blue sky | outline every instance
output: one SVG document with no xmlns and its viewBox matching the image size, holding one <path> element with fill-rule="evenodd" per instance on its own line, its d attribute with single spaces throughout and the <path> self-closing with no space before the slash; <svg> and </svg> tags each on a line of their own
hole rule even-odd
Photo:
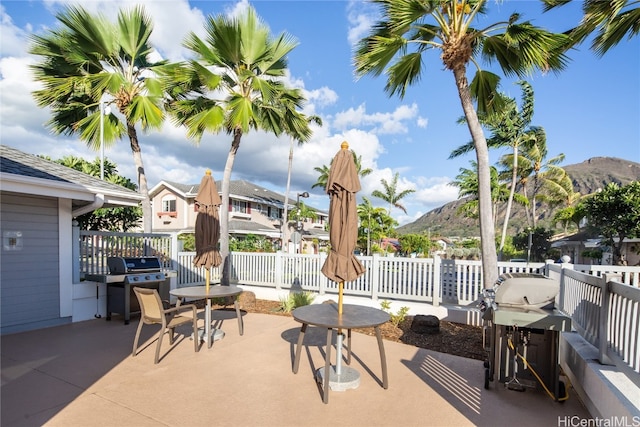
<svg viewBox="0 0 640 427">
<path fill-rule="evenodd" d="M 420 84 L 410 89 L 404 99 L 389 98 L 384 92 L 384 77 L 355 79 L 352 64 L 353 44 L 365 35 L 376 18 L 376 8 L 363 1 L 250 1 L 274 35 L 286 31 L 300 43 L 289 56 L 289 83 L 302 89 L 309 101 L 304 112 L 321 116 L 325 126 L 316 129 L 310 143 L 295 147 L 290 196 L 295 198 L 296 192 L 310 191 L 309 205 L 327 210 L 329 198 L 319 189 L 310 189 L 319 175 L 312 169 L 329 163 L 344 140 L 362 157 L 363 165 L 375 171 L 363 180 L 360 196 L 368 196 L 385 178 L 388 182 L 397 171 L 400 175 L 400 189 L 415 189 L 415 193 L 403 200 L 408 215 L 396 209 L 392 213 L 400 224 L 411 222 L 430 210 L 457 198 L 457 189 L 447 184 L 474 158 L 472 154 L 449 161 L 450 151 L 471 139 L 466 128 L 455 123 L 462 113 L 452 74 L 444 69 L 436 53 L 425 57 L 425 72 Z M 528 79 L 535 91 L 535 113 L 532 124 L 546 128 L 549 157 L 565 153 L 564 165 L 579 163 L 596 156 L 618 157 L 640 163 L 640 37 L 624 42 L 600 59 L 583 44 L 569 54 L 571 61 L 562 74 L 534 74 Z M 49 118 L 47 110 L 36 107 L 30 93 L 38 87 L 27 66 L 35 60 L 27 54 L 29 35 L 56 26 L 55 13 L 69 1 L 5 1 L 0 4 L 1 21 L 0 54 L 0 143 L 54 158 L 72 155 L 93 159 L 98 155 L 75 138 L 52 135 L 44 125 Z M 207 167 L 220 180 L 230 143 L 228 135 L 206 135 L 198 145 L 187 139 L 185 131 L 167 124 L 161 132 L 139 133 L 145 167 L 151 188 L 163 179 L 187 184 L 198 183 Z M 189 58 L 180 43 L 190 30 L 201 34 L 205 16 L 242 11 L 250 2 L 162 0 L 142 2 L 155 23 L 152 41 L 160 56 L 174 61 Z M 289 139 L 253 132 L 243 138 L 231 179 L 245 179 L 283 193 L 286 185 Z M 563 31 L 580 20 L 580 1 L 543 15 L 538 1 L 490 1 L 486 25 L 517 11 L 536 25 L 555 31 Z M 106 156 L 118 165 L 119 172 L 135 181 L 135 169 L 127 140 L 106 151 Z M 135 1 L 82 1 L 82 6 L 114 18 L 118 8 L 133 6 Z M 521 94 L 513 79 L 503 79 L 502 90 L 518 100 Z M 506 150 L 494 150 L 491 154 L 493 162 Z M 373 203 L 383 207 L 384 202 L 371 198 Z"/>
</svg>

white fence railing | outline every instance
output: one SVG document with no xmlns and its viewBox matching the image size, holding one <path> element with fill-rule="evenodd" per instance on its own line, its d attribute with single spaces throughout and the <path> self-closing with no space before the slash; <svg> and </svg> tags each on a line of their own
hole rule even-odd
<svg viewBox="0 0 640 427">
<path fill-rule="evenodd" d="M 568 265 L 548 265 L 549 276 L 560 278 L 560 292 L 557 302 L 558 309 L 571 316 L 574 329 L 584 338 L 599 350 L 599 362 L 607 364 L 614 364 L 623 371 L 640 387 L 640 288 L 620 282 L 621 274 L 606 274 L 601 277 L 573 270 Z M 640 269 L 636 269 L 634 273 L 637 275 Z"/>
<path fill-rule="evenodd" d="M 174 250 L 176 243 L 174 238 L 171 234 L 147 233 L 127 233 L 92 231 L 73 229 L 77 235 L 78 247 L 73 249 L 79 251 L 76 258 L 79 263 L 79 270 L 81 274 L 108 274 L 107 258 L 112 256 L 131 257 L 151 256 L 158 257 L 164 269 L 173 269 Z"/>
<path fill-rule="evenodd" d="M 365 273 L 355 280 L 344 284 L 344 294 L 377 299 L 381 298 L 433 303 L 436 306 L 442 303 L 468 305 L 479 301 L 483 286 L 480 261 L 456 260 L 442 260 L 438 258 L 417 258 L 383 257 L 376 255 L 358 257 L 365 268 Z M 231 257 L 231 277 L 233 281 L 248 285 L 270 287 L 277 289 L 302 289 L 317 292 L 321 294 L 338 292 L 338 284 L 327 279 L 320 271 L 326 257 L 324 254 L 310 255 L 275 253 L 248 253 L 232 252 Z M 179 252 L 178 257 L 178 287 L 187 286 L 204 282 L 205 269 L 193 267 L 194 252 Z M 507 272 L 523 272 L 544 273 L 545 263 L 521 263 L 499 262 L 498 267 L 501 274 Z M 212 268 L 211 273 L 212 281 L 219 281 L 221 276 L 220 268 Z"/>
</svg>

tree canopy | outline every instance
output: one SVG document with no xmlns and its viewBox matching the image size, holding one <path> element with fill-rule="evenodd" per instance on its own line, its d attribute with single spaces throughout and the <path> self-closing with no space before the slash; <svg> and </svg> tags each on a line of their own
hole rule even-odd
<svg viewBox="0 0 640 427">
<path fill-rule="evenodd" d="M 622 187 L 615 183 L 610 183 L 602 190 L 586 197 L 580 203 L 588 221 L 589 227 L 594 227 L 598 229 L 605 239 L 603 243 L 613 248 L 613 263 L 620 261 L 622 244 L 625 238 L 640 237 L 640 181 L 635 181 Z"/>
</svg>

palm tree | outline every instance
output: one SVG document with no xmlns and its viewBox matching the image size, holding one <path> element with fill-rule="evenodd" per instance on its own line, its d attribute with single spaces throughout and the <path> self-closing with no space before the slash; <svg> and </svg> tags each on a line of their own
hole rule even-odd
<svg viewBox="0 0 640 427">
<path fill-rule="evenodd" d="M 205 24 L 206 38 L 202 39 L 193 32 L 188 35 L 183 45 L 195 54 L 196 58 L 172 70 L 172 99 L 168 106 L 177 124 L 186 126 L 188 136 L 199 141 L 205 131 L 217 132 L 224 131 L 233 137 L 224 170 L 222 182 L 221 230 L 220 251 L 223 262 L 222 284 L 229 284 L 229 237 L 228 226 L 230 181 L 232 169 L 243 135 L 252 130 L 261 130 L 279 135 L 285 134 L 299 141 L 307 141 L 311 135 L 308 118 L 299 112 L 305 101 L 300 90 L 286 87 L 282 80 L 287 70 L 287 55 L 298 45 L 286 32 L 274 38 L 269 28 L 257 15 L 254 8 L 250 7 L 241 16 L 229 18 L 223 15 L 208 18 Z"/>
<path fill-rule="evenodd" d="M 293 160 L 293 152 L 295 136 L 291 134 L 290 141 L 288 164 L 287 179 L 283 212 L 283 219 L 281 232 L 282 234 L 281 245 L 282 249 L 287 248 L 286 242 L 288 242 L 288 228 L 286 219 L 288 218 L 288 201 L 290 189 L 290 184 Z M 322 119 L 318 116 L 312 116 L 308 118 L 309 122 L 313 122 L 322 127 Z M 298 140 L 298 144 L 302 144 L 304 141 Z"/>
<path fill-rule="evenodd" d="M 518 107 L 515 99 L 507 99 L 502 110 L 487 117 L 479 117 L 481 123 L 485 125 L 492 134 L 487 140 L 488 148 L 496 148 L 508 146 L 512 148 L 512 155 L 503 158 L 503 162 L 511 176 L 511 182 L 499 248 L 500 253 L 504 247 L 512 205 L 518 181 L 518 160 L 520 147 L 535 140 L 540 127 L 529 127 L 534 113 L 534 93 L 530 84 L 525 81 L 519 81 L 522 91 L 522 108 Z M 450 158 L 472 151 L 474 147 L 472 141 L 453 151 Z M 494 221 L 498 220 L 494 216 Z"/>
<path fill-rule="evenodd" d="M 565 157 L 562 153 L 550 159 L 547 159 L 548 151 L 546 143 L 546 135 L 543 130 L 538 131 L 532 144 L 528 144 L 522 151 L 522 155 L 519 159 L 520 168 L 519 169 L 520 183 L 525 197 L 529 200 L 527 214 L 529 225 L 534 228 L 537 226 L 537 215 L 536 211 L 538 201 L 542 200 L 542 195 L 540 194 L 545 186 L 545 182 L 554 180 L 555 178 L 562 179 L 562 173 L 558 171 L 547 174 L 544 172 L 556 170 Z M 528 189 L 531 189 L 531 195 L 528 195 Z"/>
<path fill-rule="evenodd" d="M 318 167 L 314 167 L 314 170 L 319 173 L 319 175 L 317 181 L 310 188 L 314 188 L 318 187 L 324 190 L 328 181 L 328 179 L 330 172 L 330 166 L 324 165 Z"/>
<path fill-rule="evenodd" d="M 480 225 L 484 287 L 491 287 L 498 277 L 495 231 L 492 225 L 491 206 L 490 168 L 487 143 L 476 112 L 487 113 L 501 108 L 500 98 L 496 94 L 500 79 L 496 74 L 480 69 L 481 59 L 495 60 L 506 75 L 516 75 L 521 78 L 535 69 L 557 71 L 564 68 L 566 59 L 562 50 L 568 36 L 554 34 L 534 26 L 528 22 L 520 22 L 519 14 L 513 14 L 508 21 L 497 22 L 481 28 L 473 28 L 472 24 L 476 18 L 486 12 L 486 0 L 374 0 L 381 8 L 383 19 L 374 26 L 369 36 L 360 41 L 355 54 L 356 75 L 387 73 L 387 83 L 385 89 L 389 95 L 404 96 L 408 87 L 419 81 L 422 75 L 423 53 L 436 50 L 446 69 L 453 73 L 461 104 L 475 148 L 478 168 Z M 478 70 L 470 85 L 467 78 L 467 68 L 470 63 L 476 66 Z M 477 111 L 473 103 L 477 101 Z"/>
<path fill-rule="evenodd" d="M 297 206 L 289 212 L 288 216 L 288 220 L 293 221 L 314 220 L 317 218 L 317 214 L 315 210 L 309 207 L 302 202 L 300 202 L 299 206 Z"/>
<path fill-rule="evenodd" d="M 578 26 L 570 30 L 571 42 L 568 47 L 572 47 L 576 44 L 582 43 L 592 33 L 596 33 L 591 45 L 591 50 L 595 51 L 599 56 L 603 56 L 610 49 L 615 46 L 625 38 L 630 38 L 637 35 L 640 31 L 640 8 L 637 0 L 621 0 L 613 1 L 591 0 L 583 0 L 583 7 L 584 16 Z M 545 11 L 568 4 L 571 0 L 542 0 L 545 5 Z"/>
<path fill-rule="evenodd" d="M 105 145 L 109 145 L 126 136 L 129 140 L 137 172 L 138 189 L 142 196 L 143 232 L 152 232 L 152 214 L 147 182 L 136 125 L 140 124 L 143 130 L 160 128 L 164 120 L 164 113 L 161 107 L 164 93 L 157 77 L 166 62 L 151 63 L 149 57 L 153 50 L 149 42 L 153 27 L 151 20 L 141 6 L 125 11 L 119 11 L 117 23 L 111 23 L 103 15 L 92 15 L 80 6 L 70 6 L 56 15 L 57 20 L 64 26 L 60 29 L 50 30 L 43 36 L 33 36 L 29 52 L 40 57 L 42 61 L 32 66 L 35 77 L 45 87 L 32 93 L 39 107 L 50 107 L 53 116 L 47 124 L 55 134 L 76 135 L 90 147 L 97 150 L 100 146 L 101 135 L 103 131 Z M 107 103 L 115 106 L 121 116 L 109 113 L 105 118 L 101 132 L 100 120 L 102 113 L 100 106 L 103 96 L 108 99 Z"/>
<path fill-rule="evenodd" d="M 459 188 L 458 198 L 469 198 L 458 208 L 458 212 L 469 218 L 479 219 L 479 214 L 478 191 L 479 188 L 478 183 L 477 162 L 471 161 L 472 169 L 460 168 L 460 172 L 450 184 Z M 507 201 L 510 193 L 505 184 L 499 182 L 499 174 L 497 169 L 492 165 L 490 169 L 491 183 L 492 215 L 494 227 L 497 221 L 497 208 L 499 203 Z M 523 202 L 523 198 L 517 197 L 514 199 L 519 203 Z"/>
<path fill-rule="evenodd" d="M 314 170 L 320 174 L 316 182 L 313 184 L 311 188 L 319 187 L 325 190 L 328 179 L 330 171 L 330 166 L 324 165 L 320 167 L 315 167 Z M 356 164 L 356 170 L 359 177 L 363 177 L 367 176 L 374 171 L 370 168 L 362 168 L 362 156 L 358 156 L 355 151 L 351 150 L 353 155 L 355 166 Z M 331 163 L 332 165 L 333 159 L 332 157 Z"/>
<path fill-rule="evenodd" d="M 375 190 L 370 194 L 373 196 L 381 199 L 390 204 L 389 205 L 388 215 L 391 215 L 392 206 L 402 210 L 406 215 L 407 210 L 399 201 L 416 191 L 412 189 L 408 189 L 398 192 L 397 187 L 399 175 L 397 171 L 389 184 L 384 178 L 380 180 L 384 190 L 385 191 Z"/>
<path fill-rule="evenodd" d="M 388 217 L 386 209 L 373 206 L 367 197 L 363 197 L 363 202 L 357 206 L 357 211 L 360 225 L 359 230 L 359 237 L 364 240 L 366 238 L 367 255 L 370 255 L 372 239 L 380 241 L 385 237 L 385 226 L 389 221 L 384 217 Z"/>
</svg>

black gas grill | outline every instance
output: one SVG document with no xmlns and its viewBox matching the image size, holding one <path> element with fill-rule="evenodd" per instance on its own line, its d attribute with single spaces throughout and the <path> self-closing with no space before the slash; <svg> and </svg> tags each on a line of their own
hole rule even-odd
<svg viewBox="0 0 640 427">
<path fill-rule="evenodd" d="M 566 397 L 565 384 L 559 379 L 560 371 L 558 360 L 560 331 L 571 331 L 571 318 L 565 315 L 554 308 L 554 300 L 559 291 L 559 283 L 542 275 L 525 273 L 506 273 L 499 278 L 493 289 L 485 289 L 482 307 L 484 323 L 484 344 L 489 356 L 485 362 L 485 388 L 489 388 L 489 382 L 496 379 L 510 389 L 523 391 L 526 387 L 544 389 L 557 400 L 562 400 Z"/>
<path fill-rule="evenodd" d="M 129 324 L 131 313 L 136 313 L 140 311 L 139 303 L 133 292 L 133 287 L 156 288 L 163 300 L 169 300 L 169 283 L 161 267 L 160 260 L 156 257 L 109 257 L 107 260 L 110 276 L 107 281 L 107 308 L 106 319 L 111 320 L 112 313 L 118 313 L 124 315 L 124 324 Z"/>
</svg>

